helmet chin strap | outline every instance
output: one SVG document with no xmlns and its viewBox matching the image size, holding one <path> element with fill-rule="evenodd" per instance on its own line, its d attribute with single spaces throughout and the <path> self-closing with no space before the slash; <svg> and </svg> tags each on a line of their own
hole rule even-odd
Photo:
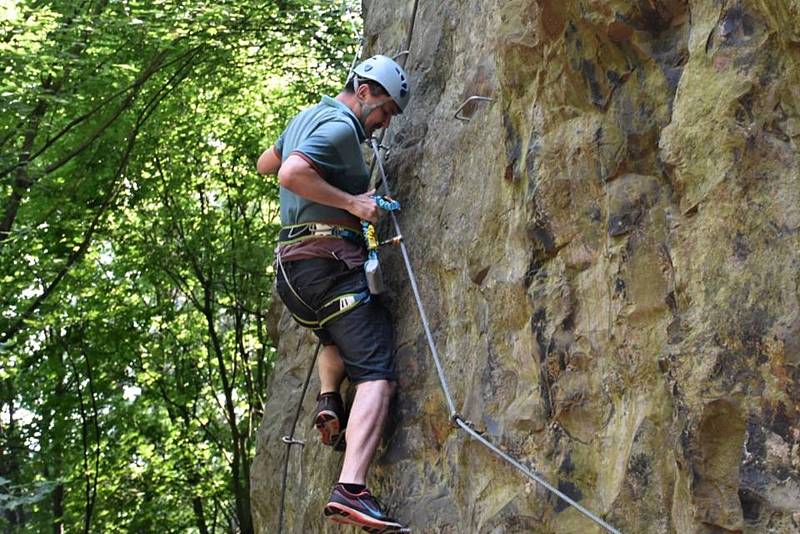
<svg viewBox="0 0 800 534">
<path fill-rule="evenodd" d="M 361 113 L 357 115 L 357 118 L 365 130 L 367 130 L 366 119 L 374 110 L 379 108 L 388 102 L 394 100 L 389 96 L 376 104 L 367 104 L 363 98 L 358 95 L 359 80 L 357 75 L 353 72 L 353 84 L 355 96 L 361 107 Z"/>
<path fill-rule="evenodd" d="M 362 125 L 366 129 L 367 128 L 366 123 L 366 118 L 376 109 L 381 106 L 377 105 L 372 105 L 366 104 L 363 100 L 359 99 L 361 106 L 361 113 L 358 118 Z"/>
<path fill-rule="evenodd" d="M 354 71 L 353 76 L 353 86 L 355 95 L 357 100 L 361 106 L 361 113 L 357 117 L 362 126 L 365 130 L 367 129 L 366 124 L 366 119 L 372 111 L 378 107 L 378 106 L 366 104 L 363 98 L 359 97 L 358 93 L 359 83 L 359 79 L 356 73 Z"/>
</svg>

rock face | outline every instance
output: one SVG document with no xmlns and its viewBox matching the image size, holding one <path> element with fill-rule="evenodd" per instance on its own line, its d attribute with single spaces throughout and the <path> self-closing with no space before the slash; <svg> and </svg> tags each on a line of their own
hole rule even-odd
<svg viewBox="0 0 800 534">
<path fill-rule="evenodd" d="M 400 219 L 458 411 L 487 436 L 624 533 L 796 532 L 800 527 L 800 107 L 800 4 L 795 0 L 575 0 L 467 0 L 455 2 L 419 2 L 408 64 L 415 92 L 409 111 L 393 123 L 384 142 L 392 147 L 387 164 L 395 195 L 404 204 Z M 400 389 L 369 483 L 415 532 L 600 532 L 585 517 L 531 483 L 450 424 L 398 250 L 384 250 L 382 257 L 393 296 Z M 278 305 L 273 311 L 279 353 L 251 478 L 253 506 L 259 533 L 276 532 L 281 470 L 286 449 L 279 438 L 287 433 L 314 343 Z M 286 532 L 339 532 L 322 520 L 321 511 L 342 458 L 319 444 L 309 420 L 318 384 L 312 383 L 297 432 L 309 445 L 291 450 Z M 409 27 L 413 1 L 374 0 L 364 4 L 367 53 L 401 50 Z M 455 109 L 471 94 L 494 99 L 466 107 L 470 122 L 453 120 Z"/>
</svg>

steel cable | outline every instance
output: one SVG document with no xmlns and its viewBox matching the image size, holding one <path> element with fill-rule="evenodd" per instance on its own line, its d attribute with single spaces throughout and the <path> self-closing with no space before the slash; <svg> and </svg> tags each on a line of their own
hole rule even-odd
<svg viewBox="0 0 800 534">
<path fill-rule="evenodd" d="M 460 417 L 456 415 L 455 422 L 464 430 L 500 457 L 505 460 L 525 475 L 541 485 L 576 509 L 590 519 L 608 531 L 617 534 L 621 534 L 620 531 L 608 524 L 593 513 L 556 488 L 520 462 L 502 450 L 485 438 Z"/>
<path fill-rule="evenodd" d="M 444 396 L 452 419 L 457 414 L 453 400 L 448 387 L 443 368 L 441 364 L 429 325 L 426 313 L 421 305 L 421 299 L 416 279 L 404 241 L 401 240 L 399 244 L 408 275 L 411 286 L 417 305 L 423 327 L 435 364 Z M 378 151 L 379 149 L 377 140 L 373 138 L 370 139 L 375 156 L 375 160 L 380 173 L 385 191 L 385 195 L 391 197 L 391 194 L 383 165 Z M 402 235 L 394 210 L 389 212 L 396 234 L 397 235 Z"/>
<path fill-rule="evenodd" d="M 313 357 L 306 376 L 291 428 L 289 436 L 285 436 L 282 440 L 286 445 L 286 451 L 284 467 L 282 476 L 281 495 L 279 510 L 278 532 L 282 534 L 283 530 L 284 513 L 289 461 L 292 445 L 299 444 L 303 444 L 294 439 L 294 435 L 297 423 L 299 419 L 302 406 L 310 381 L 321 346 L 321 341 L 318 341 Z"/>
</svg>

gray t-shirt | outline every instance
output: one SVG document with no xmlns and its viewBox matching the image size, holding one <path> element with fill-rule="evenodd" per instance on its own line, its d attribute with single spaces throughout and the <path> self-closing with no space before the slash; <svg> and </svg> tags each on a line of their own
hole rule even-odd
<svg viewBox="0 0 800 534">
<path fill-rule="evenodd" d="M 282 161 L 294 154 L 303 158 L 331 185 L 352 195 L 366 193 L 369 185 L 369 173 L 359 145 L 367 138 L 360 122 L 346 105 L 325 95 L 318 104 L 301 112 L 293 118 L 286 129 L 275 143 L 275 147 Z M 285 226 L 308 222 L 349 222 L 349 226 L 359 227 L 359 221 L 347 211 L 309 201 L 282 187 L 280 191 L 280 209 L 281 223 Z"/>
<path fill-rule="evenodd" d="M 301 112 L 294 117 L 274 145 L 278 156 L 283 162 L 292 154 L 302 157 L 331 185 L 354 195 L 367 192 L 369 185 L 369 173 L 359 145 L 367 138 L 362 126 L 349 107 L 325 95 L 318 104 Z M 333 223 L 359 230 L 361 221 L 347 211 L 313 202 L 280 187 L 280 213 L 282 226 L 313 222 Z M 304 241 L 281 247 L 281 261 L 292 261 L 318 257 L 339 259 L 352 268 L 360 267 L 366 259 L 365 249 L 349 240 L 334 238 L 325 238 Z"/>
</svg>

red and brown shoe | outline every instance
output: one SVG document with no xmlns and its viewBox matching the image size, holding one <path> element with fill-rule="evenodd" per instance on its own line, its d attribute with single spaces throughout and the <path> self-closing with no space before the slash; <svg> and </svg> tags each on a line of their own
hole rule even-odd
<svg viewBox="0 0 800 534">
<path fill-rule="evenodd" d="M 317 395 L 317 401 L 316 414 L 314 419 L 314 423 L 321 436 L 321 440 L 324 445 L 331 446 L 338 450 L 344 450 L 344 439 L 347 420 L 341 395 L 337 392 L 327 392 Z"/>
<path fill-rule="evenodd" d="M 354 494 L 350 492 L 341 484 L 337 483 L 334 487 L 329 500 L 324 509 L 324 516 L 335 523 L 359 526 L 365 531 L 374 534 L 383 534 L 405 532 L 409 532 L 402 524 L 386 515 L 377 499 L 366 488 L 361 492 Z"/>
</svg>

